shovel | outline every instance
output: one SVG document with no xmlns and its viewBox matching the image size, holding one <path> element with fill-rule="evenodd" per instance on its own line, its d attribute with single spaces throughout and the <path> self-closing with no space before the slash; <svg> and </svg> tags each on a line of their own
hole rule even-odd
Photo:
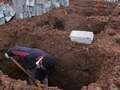
<svg viewBox="0 0 120 90">
<path fill-rule="evenodd" d="M 36 81 L 36 79 L 29 73 L 16 61 L 13 57 L 10 57 L 10 58 L 12 61 L 13 62 L 23 71 L 26 75 L 34 81 Z"/>
</svg>

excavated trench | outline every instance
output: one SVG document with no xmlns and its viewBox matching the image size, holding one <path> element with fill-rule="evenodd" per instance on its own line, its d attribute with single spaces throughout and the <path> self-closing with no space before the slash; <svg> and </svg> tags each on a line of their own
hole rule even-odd
<svg viewBox="0 0 120 90">
<path fill-rule="evenodd" d="M 23 33 L 19 35 L 22 35 L 23 37 L 19 38 L 17 38 L 16 43 L 20 43 L 16 45 L 20 45 L 25 44 L 22 46 L 26 46 L 39 48 L 49 52 L 50 54 L 54 55 L 57 59 L 56 71 L 55 72 L 49 79 L 49 85 L 52 86 L 57 86 L 65 90 L 78 90 L 83 86 L 87 85 L 91 83 L 96 82 L 99 77 L 101 69 L 102 66 L 103 68 L 103 63 L 105 59 L 105 54 L 104 52 L 100 52 L 98 48 L 97 47 L 83 46 L 85 45 L 81 46 L 73 43 L 72 42 L 70 47 L 68 44 L 67 43 L 71 43 L 68 41 L 66 44 L 66 40 L 65 41 L 61 41 L 62 39 L 56 41 L 55 39 L 52 43 L 56 43 L 58 45 L 54 45 L 51 49 L 51 45 L 46 45 L 47 42 L 42 43 L 41 40 L 33 42 L 35 36 L 32 35 L 31 37 L 29 34 L 29 40 L 23 41 L 24 38 L 24 34 Z M 28 78 L 20 69 L 16 67 L 16 65 L 11 62 L 11 61 L 4 58 L 3 53 L 6 51 L 4 50 L 0 52 L 2 53 L 2 58 L 1 56 L 0 63 L 1 63 L 0 68 L 5 74 L 9 75 L 9 77 L 16 79 L 18 79 L 27 80 Z M 57 34 L 60 36 L 57 36 L 55 35 L 56 38 L 61 38 L 61 35 Z M 51 41 L 51 39 L 46 39 L 49 41 Z M 41 44 L 37 44 L 38 41 Z M 27 35 L 26 33 L 25 36 Z M 6 49 L 8 48 L 3 48 Z M 32 46 L 31 44 L 32 42 Z M 33 44 L 34 42 L 34 46 Z M 63 42 L 65 43 L 62 43 Z M 65 49 L 62 49 L 63 48 Z M 98 53 L 99 52 L 101 53 Z"/>
<path fill-rule="evenodd" d="M 109 60 L 110 57 L 113 57 L 113 54 L 109 53 L 109 51 L 106 51 L 103 42 L 104 41 L 104 37 L 103 36 L 103 40 L 99 39 L 99 34 L 96 38 L 96 41 L 91 45 L 82 45 L 71 42 L 69 38 L 68 39 L 69 31 L 64 31 L 53 30 L 50 28 L 48 29 L 47 25 L 45 28 L 47 27 L 47 29 L 35 31 L 34 30 L 30 32 L 28 28 L 25 30 L 26 27 L 23 29 L 19 31 L 17 30 L 13 30 L 12 32 L 1 30 L 0 33 L 1 42 L 0 47 L 0 70 L 1 70 L 10 77 L 15 79 L 19 79 L 26 80 L 29 78 L 18 68 L 17 68 L 15 64 L 14 64 L 9 60 L 5 59 L 3 54 L 4 54 L 6 50 L 10 47 L 17 45 L 29 47 L 33 47 L 38 48 L 44 50 L 48 52 L 52 55 L 57 58 L 56 70 L 54 74 L 49 78 L 49 85 L 52 86 L 58 86 L 58 87 L 63 89 L 64 90 L 81 90 L 79 89 L 83 87 L 81 86 L 86 86 L 91 83 L 97 82 L 103 71 L 102 70 L 105 66 L 105 61 Z M 101 41 L 103 45 L 101 46 L 99 46 Z"/>
<path fill-rule="evenodd" d="M 104 67 L 107 66 L 105 62 L 115 55 L 110 51 L 110 50 L 113 45 L 114 45 L 110 35 L 109 37 L 105 32 L 107 32 L 106 31 L 109 19 L 107 15 L 111 14 L 111 7 L 107 8 L 106 4 L 102 3 L 92 2 L 88 1 L 84 2 L 80 0 L 79 1 L 71 0 L 71 4 L 70 8 L 66 9 L 67 11 L 67 15 L 65 14 L 65 10 L 62 8 L 49 13 L 45 15 L 39 17 L 35 17 L 31 19 L 23 20 L 14 20 L 11 22 L 7 24 L 0 27 L 0 70 L 1 70 L 6 74 L 15 79 L 19 79 L 26 80 L 28 79 L 26 75 L 9 60 L 5 59 L 4 56 L 5 51 L 9 48 L 17 45 L 22 46 L 38 48 L 46 51 L 52 55 L 57 58 L 56 70 L 54 74 L 50 76 L 49 81 L 49 85 L 52 86 L 58 86 L 58 87 L 63 89 L 64 90 L 79 90 L 84 86 L 86 86 L 91 83 L 98 82 L 104 71 Z M 92 45 L 83 45 L 71 42 L 69 38 L 69 33 L 70 35 L 71 30 L 77 30 L 75 29 L 80 30 L 93 31 L 95 35 L 95 39 Z M 104 40 L 106 39 L 107 41 Z M 104 89 L 107 90 L 109 89 Z"/>
<path fill-rule="evenodd" d="M 10 27 L 9 30 L 6 30 L 6 27 L 3 26 L 1 31 L 0 32 L 1 43 L 0 48 L 1 52 L 0 63 L 1 63 L 0 68 L 4 73 L 15 79 L 19 79 L 26 80 L 28 79 L 26 75 L 9 60 L 5 59 L 3 54 L 4 54 L 6 50 L 10 47 L 16 46 L 16 45 L 29 47 L 33 47 L 41 49 L 46 51 L 58 59 L 55 61 L 57 62 L 56 66 L 56 70 L 54 74 L 50 76 L 49 81 L 49 85 L 52 86 L 57 86 L 65 90 L 78 90 L 84 86 L 97 81 L 100 75 L 101 71 L 101 67 L 103 67 L 103 64 L 106 59 L 107 58 L 106 53 L 103 48 L 100 48 L 97 44 L 96 46 L 96 41 L 91 45 L 82 45 L 75 43 L 71 42 L 69 38 L 70 31 L 66 30 L 60 30 L 64 28 L 56 29 L 57 28 L 59 28 L 59 25 L 56 25 L 56 20 L 53 19 L 53 21 L 46 24 L 44 22 L 49 21 L 47 20 L 46 20 L 43 22 L 45 25 L 43 25 L 41 26 L 37 21 L 37 27 L 33 25 L 33 23 L 30 19 L 29 23 L 26 24 L 26 20 L 21 23 L 21 25 L 16 24 L 15 26 L 16 21 L 9 24 L 7 27 Z M 88 23 L 91 23 L 91 28 L 94 28 L 97 21 L 98 23 L 97 25 L 108 21 L 104 20 L 102 21 L 97 20 L 97 18 L 91 19 L 88 18 Z M 101 31 L 98 32 L 100 33 L 103 29 L 104 31 L 104 27 L 101 27 Z M 56 26 L 57 27 L 55 29 L 54 26 Z M 12 27 L 13 25 L 14 27 L 14 28 Z M 87 26 L 86 30 L 88 28 Z M 80 24 L 83 25 L 85 24 Z M 92 20 L 92 24 L 91 22 Z"/>
</svg>

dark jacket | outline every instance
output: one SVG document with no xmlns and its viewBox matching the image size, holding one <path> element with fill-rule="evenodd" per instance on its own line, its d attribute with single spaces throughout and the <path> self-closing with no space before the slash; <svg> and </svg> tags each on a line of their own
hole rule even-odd
<svg viewBox="0 0 120 90">
<path fill-rule="evenodd" d="M 53 72 L 55 68 L 54 65 L 55 65 L 54 60 L 51 56 L 47 55 L 49 54 L 39 49 L 34 48 L 30 48 L 22 47 L 17 46 L 17 47 L 10 48 L 7 52 L 7 54 L 11 57 L 15 57 L 19 58 L 18 61 L 24 68 L 30 70 L 34 75 L 34 76 L 36 79 L 41 81 L 45 79 L 47 75 Z M 45 68 L 46 69 L 40 68 L 36 68 L 36 59 L 40 57 L 42 57 L 40 56 L 44 57 L 44 61 L 43 59 L 42 64 Z"/>
<path fill-rule="evenodd" d="M 44 57 L 49 57 L 48 53 L 45 52 L 39 49 L 34 48 L 30 48 L 22 47 L 17 46 L 17 47 L 10 48 L 7 52 L 9 56 L 14 57 L 18 57 L 19 59 L 18 61 L 24 68 L 28 69 L 32 69 L 36 67 L 36 58 L 43 56 Z"/>
</svg>

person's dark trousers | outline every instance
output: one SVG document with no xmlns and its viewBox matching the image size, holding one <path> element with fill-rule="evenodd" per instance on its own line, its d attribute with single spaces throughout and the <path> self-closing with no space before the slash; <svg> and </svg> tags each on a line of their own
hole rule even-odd
<svg viewBox="0 0 120 90">
<path fill-rule="evenodd" d="M 43 84 L 48 85 L 48 76 L 47 71 L 42 69 L 34 68 L 35 69 L 28 70 L 31 75 L 37 80 L 38 80 Z M 32 84 L 31 81 L 30 83 Z"/>
</svg>

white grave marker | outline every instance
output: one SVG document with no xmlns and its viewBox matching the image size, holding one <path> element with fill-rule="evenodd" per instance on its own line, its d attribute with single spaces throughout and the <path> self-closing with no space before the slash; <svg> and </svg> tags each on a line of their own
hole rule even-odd
<svg viewBox="0 0 120 90">
<path fill-rule="evenodd" d="M 70 37 L 71 41 L 79 43 L 87 44 L 91 44 L 94 38 L 94 36 L 93 32 L 85 31 L 72 31 L 70 35 Z"/>
</svg>

